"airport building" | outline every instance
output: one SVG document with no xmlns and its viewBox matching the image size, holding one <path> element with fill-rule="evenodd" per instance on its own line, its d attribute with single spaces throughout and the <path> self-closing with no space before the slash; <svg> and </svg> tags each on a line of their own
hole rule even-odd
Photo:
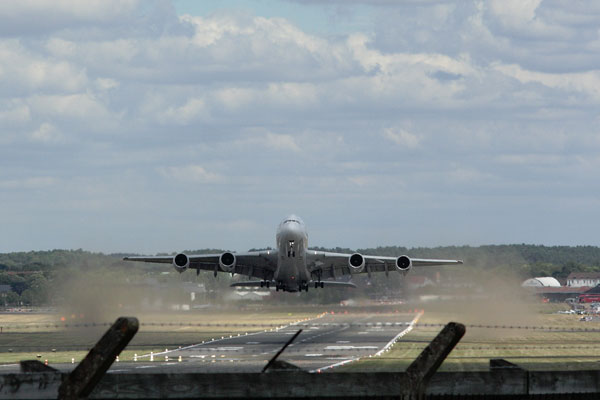
<svg viewBox="0 0 600 400">
<path fill-rule="evenodd" d="M 567 286 L 572 287 L 584 287 L 582 286 L 590 287 L 594 287 L 600 285 L 600 273 L 594 272 L 572 272 L 567 278 Z"/>
<path fill-rule="evenodd" d="M 581 294 L 589 290 L 590 286 L 561 286 L 560 282 L 555 277 L 538 277 L 525 280 L 521 285 L 523 287 L 531 290 L 542 298 L 552 302 L 560 302 L 564 301 L 568 298 L 576 298 Z"/>
</svg>

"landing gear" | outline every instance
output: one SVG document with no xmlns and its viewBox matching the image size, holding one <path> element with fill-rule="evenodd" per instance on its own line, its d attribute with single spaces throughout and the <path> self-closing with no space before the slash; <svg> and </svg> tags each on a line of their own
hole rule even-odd
<svg viewBox="0 0 600 400">
<path fill-rule="evenodd" d="M 324 282 L 320 281 L 316 281 L 315 283 L 314 281 L 315 288 L 324 288 Z"/>
<path fill-rule="evenodd" d="M 304 291 L 308 292 L 309 285 L 308 284 L 306 281 L 302 281 L 299 286 L 299 291 L 305 290 Z"/>
</svg>

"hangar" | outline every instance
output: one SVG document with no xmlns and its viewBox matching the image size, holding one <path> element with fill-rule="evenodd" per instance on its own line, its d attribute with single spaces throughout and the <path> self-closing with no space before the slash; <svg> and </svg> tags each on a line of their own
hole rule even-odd
<svg viewBox="0 0 600 400">
<path fill-rule="evenodd" d="M 525 280 L 522 284 L 523 287 L 561 287 L 560 282 L 556 278 L 552 277 L 536 277 Z"/>
</svg>

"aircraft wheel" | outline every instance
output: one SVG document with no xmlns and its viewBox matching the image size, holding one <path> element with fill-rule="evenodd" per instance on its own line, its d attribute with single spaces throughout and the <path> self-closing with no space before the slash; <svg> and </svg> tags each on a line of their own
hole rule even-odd
<svg viewBox="0 0 600 400">
<path fill-rule="evenodd" d="M 324 282 L 320 282 L 320 287 L 323 288 L 324 288 Z"/>
</svg>

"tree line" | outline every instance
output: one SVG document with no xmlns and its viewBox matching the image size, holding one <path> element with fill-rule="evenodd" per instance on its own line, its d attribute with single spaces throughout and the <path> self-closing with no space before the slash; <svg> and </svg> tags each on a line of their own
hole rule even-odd
<svg viewBox="0 0 600 400">
<path fill-rule="evenodd" d="M 160 282 L 180 279 L 168 265 L 162 264 L 131 263 L 122 261 L 123 254 L 105 254 L 79 250 L 60 250 L 0 253 L 0 285 L 8 285 L 11 290 L 1 292 L 0 305 L 32 305 L 39 306 L 52 304 L 56 297 L 52 295 L 60 285 L 74 276 L 107 277 L 107 270 L 116 282 L 141 282 L 150 278 Z M 600 272 L 600 247 L 592 246 L 551 246 L 520 244 L 511 245 L 459 246 L 410 248 L 395 246 L 361 249 L 335 248 L 313 248 L 318 250 L 350 253 L 356 251 L 366 255 L 398 256 L 403 254 L 414 257 L 463 259 L 465 264 L 459 268 L 453 266 L 451 270 L 466 277 L 476 271 L 508 271 L 524 279 L 532 277 L 547 276 L 564 279 L 572 272 Z M 211 289 L 225 289 L 231 278 L 213 279 L 212 274 L 202 272 L 196 279 Z M 218 253 L 224 251 L 219 249 L 186 250 L 187 254 Z M 377 287 L 385 284 L 379 277 L 373 280 Z M 395 277 L 388 283 L 392 285 L 399 283 Z"/>
</svg>

